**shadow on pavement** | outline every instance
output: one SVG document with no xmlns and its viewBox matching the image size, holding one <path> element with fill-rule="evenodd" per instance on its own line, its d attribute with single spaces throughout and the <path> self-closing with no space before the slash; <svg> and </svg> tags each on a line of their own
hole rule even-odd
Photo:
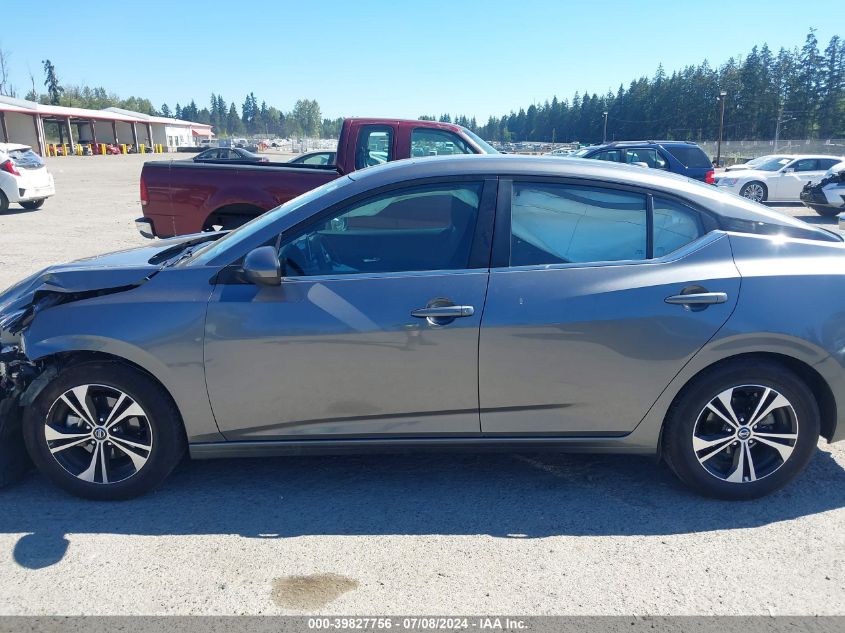
<svg viewBox="0 0 845 633">
<path fill-rule="evenodd" d="M 557 535 L 669 535 L 761 526 L 845 507 L 845 471 L 828 452 L 820 449 L 805 473 L 789 487 L 764 499 L 748 502 L 726 502 L 704 498 L 685 490 L 666 467 L 644 457 L 558 454 L 438 454 L 346 456 L 184 462 L 159 491 L 132 501 L 117 503 L 89 502 L 70 497 L 35 475 L 0 493 L 0 533 L 24 533 L 14 548 L 14 561 L 27 568 L 43 568 L 61 561 L 68 547 L 67 535 L 82 533 L 142 535 L 236 534 L 249 538 L 277 539 L 305 535 L 487 535 L 504 538 L 533 538 Z"/>
</svg>

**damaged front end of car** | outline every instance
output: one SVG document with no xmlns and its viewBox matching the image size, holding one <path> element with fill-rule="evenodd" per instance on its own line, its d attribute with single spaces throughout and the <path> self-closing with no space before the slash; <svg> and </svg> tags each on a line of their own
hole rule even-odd
<svg viewBox="0 0 845 633">
<path fill-rule="evenodd" d="M 806 184 L 802 190 L 800 198 L 804 205 L 821 215 L 831 217 L 845 211 L 845 165 L 841 164 L 833 168 L 817 183 L 811 182 Z"/>
<path fill-rule="evenodd" d="M 22 424 L 24 411 L 41 391 L 60 371 L 64 359 L 33 360 L 27 355 L 25 334 L 40 312 L 65 304 L 133 289 L 149 280 L 158 271 L 156 267 L 146 268 L 110 269 L 93 274 L 77 268 L 47 269 L 20 282 L 0 294 L 0 488 L 21 478 L 31 466 L 23 443 Z"/>
</svg>

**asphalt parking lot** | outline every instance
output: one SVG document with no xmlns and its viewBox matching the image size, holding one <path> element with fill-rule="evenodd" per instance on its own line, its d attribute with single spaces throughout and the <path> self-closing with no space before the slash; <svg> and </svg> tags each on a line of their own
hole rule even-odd
<svg viewBox="0 0 845 633">
<path fill-rule="evenodd" d="M 274 614 L 278 613 L 401 614 L 713 614 L 812 615 L 845 614 L 845 446 L 822 444 L 807 472 L 789 487 L 765 499 L 740 504 L 708 500 L 687 492 L 664 466 L 641 457 L 534 454 L 427 454 L 400 456 L 307 457 L 182 463 L 157 493 L 124 503 L 96 503 L 69 497 L 35 474 L 0 493 L 0 614 Z M 139 213 L 138 173 L 146 156 L 49 158 L 59 193 L 36 212 L 14 207 L 0 217 L 0 288 L 50 264 L 145 243 L 132 224 Z M 801 207 L 781 206 L 776 209 L 818 224 L 835 224 Z"/>
</svg>

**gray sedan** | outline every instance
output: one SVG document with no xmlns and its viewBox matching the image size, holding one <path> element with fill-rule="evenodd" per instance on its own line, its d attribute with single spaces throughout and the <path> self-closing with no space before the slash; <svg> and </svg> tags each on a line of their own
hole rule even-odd
<svg viewBox="0 0 845 633">
<path fill-rule="evenodd" d="M 49 479 L 71 493 L 100 500 L 133 497 L 161 484 L 187 449 L 194 458 L 441 448 L 623 452 L 661 456 L 690 487 L 708 495 L 736 499 L 758 497 L 789 483 L 813 457 L 820 435 L 833 442 L 845 436 L 845 245 L 840 237 L 704 184 L 659 172 L 592 161 L 490 155 L 401 161 L 344 176 L 257 218 L 237 230 L 154 242 L 150 246 L 53 267 L 22 281 L 0 295 L 1 438 L 22 434 L 30 458 Z M 7 438 L 0 453 L 0 465 L 8 479 L 24 450 Z"/>
</svg>

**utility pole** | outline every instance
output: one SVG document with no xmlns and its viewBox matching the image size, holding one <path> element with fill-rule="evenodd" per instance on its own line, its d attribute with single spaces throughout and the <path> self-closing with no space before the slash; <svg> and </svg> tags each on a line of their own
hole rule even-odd
<svg viewBox="0 0 845 633">
<path fill-rule="evenodd" d="M 782 125 L 786 123 L 795 119 L 795 117 L 783 118 L 784 112 L 782 106 L 778 113 L 778 117 L 777 117 L 773 152 L 776 153 L 778 152 L 778 146 L 781 129 Z"/>
<path fill-rule="evenodd" d="M 721 147 L 723 136 L 724 118 L 726 91 L 722 90 L 719 96 L 719 101 L 721 101 L 721 109 L 719 133 L 717 145 L 717 149 L 716 166 L 717 168 L 721 166 Z"/>
<path fill-rule="evenodd" d="M 604 110 L 603 114 L 604 120 L 603 139 L 602 143 L 606 143 L 607 137 L 607 130 L 608 112 Z"/>
</svg>

